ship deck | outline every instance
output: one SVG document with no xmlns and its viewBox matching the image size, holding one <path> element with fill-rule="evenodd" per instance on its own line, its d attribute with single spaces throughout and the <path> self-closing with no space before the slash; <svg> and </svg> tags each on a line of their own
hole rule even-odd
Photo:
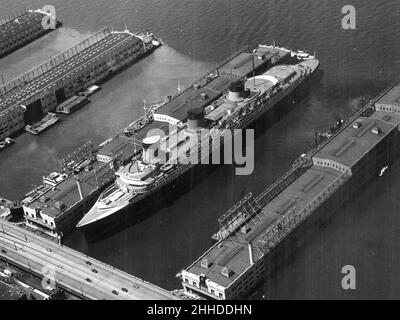
<svg viewBox="0 0 400 320">
<path fill-rule="evenodd" d="M 227 89 L 231 82 L 237 80 L 236 76 L 226 75 L 228 74 L 220 75 L 204 85 L 204 76 L 195 83 L 203 83 L 202 87 L 197 89 L 193 86 L 189 87 L 179 95 L 175 97 L 168 103 L 160 108 L 157 113 L 161 113 L 182 119 L 186 118 L 186 112 L 192 107 L 207 104 L 218 97 Z M 43 213 L 53 217 L 56 217 L 68 210 L 80 201 L 80 197 L 75 178 L 71 175 L 53 190 L 51 188 L 41 191 L 41 195 L 37 196 L 33 200 L 28 197 L 27 206 L 41 209 Z M 148 132 L 153 129 L 160 129 L 167 133 L 169 124 L 165 122 L 152 121 L 146 126 L 139 130 L 134 137 L 128 138 L 122 133 L 114 137 L 111 142 L 107 143 L 96 152 L 99 154 L 112 157 L 119 156 L 122 161 L 126 161 L 132 154 L 136 142 L 137 152 L 142 148 L 140 141 L 144 139 Z M 241 66 L 236 73 L 240 72 L 240 77 L 244 77 L 252 73 L 253 70 L 251 58 L 251 54 L 246 49 L 246 52 L 240 52 L 232 58 L 227 59 L 216 68 L 220 73 L 225 72 L 236 66 Z M 277 57 L 281 60 L 288 56 L 289 52 L 276 48 L 261 48 L 260 52 L 265 55 L 263 60 L 256 59 L 255 63 L 256 71 L 266 66 L 269 61 L 268 59 L 273 56 Z M 80 177 L 82 190 L 85 197 L 96 188 L 94 177 L 89 173 L 82 171 Z M 121 37 L 126 38 L 127 34 L 115 34 L 111 40 L 114 44 L 119 42 Z M 200 95 L 204 92 L 210 94 L 210 98 L 205 101 L 200 99 Z M 97 161 L 93 164 L 99 167 L 106 168 L 105 164 Z M 47 200 L 43 203 L 40 199 L 43 194 Z M 62 209 L 59 209 L 60 203 L 64 205 Z M 104 51 L 101 47 L 97 51 L 102 52 Z M 109 48 L 113 45 L 109 43 Z"/>
<path fill-rule="evenodd" d="M 253 71 L 253 60 L 254 62 L 254 70 L 259 73 L 260 69 L 267 67 L 272 57 L 277 57 L 278 60 L 281 60 L 288 56 L 288 52 L 282 50 L 277 48 L 268 48 L 258 47 L 257 52 L 262 53 L 264 58 L 261 60 L 257 58 L 252 54 L 246 50 L 238 52 L 236 56 L 217 67 L 218 76 L 210 81 L 206 81 L 205 77 L 194 83 L 200 85 L 196 89 L 194 85 L 190 86 L 181 94 L 177 96 L 155 113 L 167 115 L 181 121 L 187 119 L 187 111 L 192 108 L 201 107 L 205 107 L 218 98 L 229 87 L 230 83 L 244 77 L 250 76 Z"/>
<path fill-rule="evenodd" d="M 220 97 L 228 88 L 232 82 L 244 77 L 252 75 L 253 69 L 253 64 L 252 60 L 253 56 L 247 49 L 242 49 L 234 55 L 223 62 L 216 68 L 218 76 L 209 81 L 206 80 L 207 76 L 215 70 L 212 70 L 188 87 L 180 94 L 172 98 L 173 99 L 160 108 L 156 113 L 169 116 L 180 121 L 186 120 L 188 110 L 195 107 L 205 107 Z M 254 57 L 254 70 L 259 73 L 264 68 L 268 67 L 269 60 L 273 57 L 280 61 L 288 57 L 289 53 L 278 48 L 271 48 L 257 47 L 258 55 L 264 56 L 263 60 Z M 165 122 L 152 121 L 135 134 L 136 141 L 140 141 L 144 139 L 151 130 L 160 130 L 167 134 L 169 130 L 169 124 Z M 202 94 L 207 94 L 207 99 L 202 98 Z M 107 145 L 98 151 L 103 154 L 103 150 Z M 194 84 L 201 84 L 201 86 L 196 88 Z M 142 146 L 138 144 L 138 151 Z"/>
</svg>

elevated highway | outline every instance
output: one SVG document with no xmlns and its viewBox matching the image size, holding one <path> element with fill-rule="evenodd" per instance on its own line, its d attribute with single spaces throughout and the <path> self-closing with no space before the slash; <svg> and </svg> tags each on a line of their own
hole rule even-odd
<svg viewBox="0 0 400 320">
<path fill-rule="evenodd" d="M 97 260 L 71 249 L 41 237 L 31 232 L 4 220 L 0 219 L 0 257 L 37 275 L 54 279 L 56 286 L 88 299 L 125 300 L 163 300 L 178 299 L 168 291 Z M 54 278 L 50 275 L 54 269 Z"/>
</svg>

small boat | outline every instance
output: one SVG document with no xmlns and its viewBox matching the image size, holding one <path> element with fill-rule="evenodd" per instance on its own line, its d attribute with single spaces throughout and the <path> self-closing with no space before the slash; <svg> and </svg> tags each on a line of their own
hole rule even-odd
<svg viewBox="0 0 400 320">
<path fill-rule="evenodd" d="M 16 142 L 12 139 L 10 138 L 6 138 L 2 141 L 0 141 L 0 150 L 6 149 L 8 147 L 14 143 Z"/>
<path fill-rule="evenodd" d="M 166 173 L 170 171 L 174 168 L 174 164 L 169 163 L 169 164 L 164 165 L 161 169 L 162 171 Z"/>
<path fill-rule="evenodd" d="M 101 87 L 96 85 L 93 85 L 89 87 L 82 93 L 87 97 L 88 97 L 92 95 L 101 89 Z"/>
<path fill-rule="evenodd" d="M 35 135 L 38 135 L 45 131 L 57 123 L 62 120 L 60 118 L 56 116 L 56 114 L 48 112 L 41 120 L 31 125 L 26 125 L 25 127 L 25 131 L 29 132 Z"/>
<path fill-rule="evenodd" d="M 316 57 L 312 55 L 304 52 L 305 51 L 299 50 L 298 50 L 296 54 L 295 52 L 295 56 L 299 59 L 304 60 L 310 60 L 315 58 Z"/>
<path fill-rule="evenodd" d="M 384 166 L 386 167 L 383 167 L 380 171 L 378 175 L 380 177 L 384 175 L 387 170 L 388 170 L 389 166 Z"/>
</svg>

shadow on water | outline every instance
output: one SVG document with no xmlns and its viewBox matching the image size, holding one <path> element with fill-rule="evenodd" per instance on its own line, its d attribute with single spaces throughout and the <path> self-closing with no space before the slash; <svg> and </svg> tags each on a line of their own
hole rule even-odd
<svg viewBox="0 0 400 320">
<path fill-rule="evenodd" d="M 162 209 L 172 206 L 179 197 L 191 191 L 193 187 L 204 181 L 211 172 L 222 166 L 220 165 L 198 165 L 183 174 L 174 181 L 168 184 L 153 194 L 133 205 L 109 217 L 103 221 L 98 222 L 94 225 L 82 229 L 84 235 L 88 243 L 92 243 L 104 240 L 113 235 L 139 223 L 149 218 L 154 215 Z M 255 130 L 256 139 L 276 123 L 280 121 L 284 116 L 293 111 L 296 104 L 306 102 L 310 95 L 311 87 L 320 82 L 324 74 L 322 70 L 318 70 L 316 74 L 298 87 L 295 91 L 285 98 L 255 121 L 247 127 Z M 226 174 L 233 175 L 232 166 Z M 246 191 L 244 189 L 241 194 L 245 195 Z M 245 149 L 245 144 L 242 149 Z"/>
<path fill-rule="evenodd" d="M 277 275 L 282 275 L 284 269 L 290 273 L 292 268 L 299 268 L 294 271 L 300 273 L 305 270 L 300 270 L 304 263 L 311 269 L 304 260 L 303 252 L 304 254 L 313 243 L 319 243 L 323 245 L 326 240 L 325 238 L 327 233 L 334 234 L 341 226 L 346 219 L 357 221 L 362 219 L 363 210 L 356 210 L 355 207 L 361 203 L 367 203 L 371 198 L 382 196 L 386 191 L 378 186 L 383 183 L 377 177 L 373 177 L 359 189 L 356 182 L 351 182 L 351 186 L 344 191 L 342 189 L 325 202 L 310 216 L 303 222 L 269 253 L 266 259 L 266 268 L 263 279 L 258 284 L 250 293 L 249 299 L 277 299 L 280 295 L 278 291 L 284 288 L 290 288 L 295 291 L 296 285 L 292 283 L 288 285 L 285 283 L 291 279 L 277 279 Z M 348 298 L 355 298 L 354 293 L 336 290 L 332 289 L 330 292 L 337 295 L 329 298 L 339 299 Z M 341 263 L 333 260 L 328 262 L 331 268 L 336 269 L 336 273 L 341 270 L 341 265 L 335 266 Z M 340 289 L 340 281 L 336 282 L 332 281 L 331 286 L 336 286 Z M 355 243 L 348 243 L 347 246 L 355 246 Z M 318 281 L 319 275 L 316 275 L 314 281 Z M 312 291 L 307 293 L 318 294 Z M 330 280 L 336 280 L 331 276 Z M 317 296 L 311 296 L 312 300 Z"/>
</svg>

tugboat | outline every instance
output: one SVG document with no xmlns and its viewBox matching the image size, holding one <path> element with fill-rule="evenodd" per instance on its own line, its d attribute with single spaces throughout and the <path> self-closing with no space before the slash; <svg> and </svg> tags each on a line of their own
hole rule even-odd
<svg viewBox="0 0 400 320">
<path fill-rule="evenodd" d="M 329 138 L 335 133 L 343 126 L 344 122 L 344 120 L 342 119 L 340 119 L 335 122 L 335 123 L 329 130 L 325 132 L 319 133 L 319 137 L 321 141 L 325 140 Z"/>
</svg>

